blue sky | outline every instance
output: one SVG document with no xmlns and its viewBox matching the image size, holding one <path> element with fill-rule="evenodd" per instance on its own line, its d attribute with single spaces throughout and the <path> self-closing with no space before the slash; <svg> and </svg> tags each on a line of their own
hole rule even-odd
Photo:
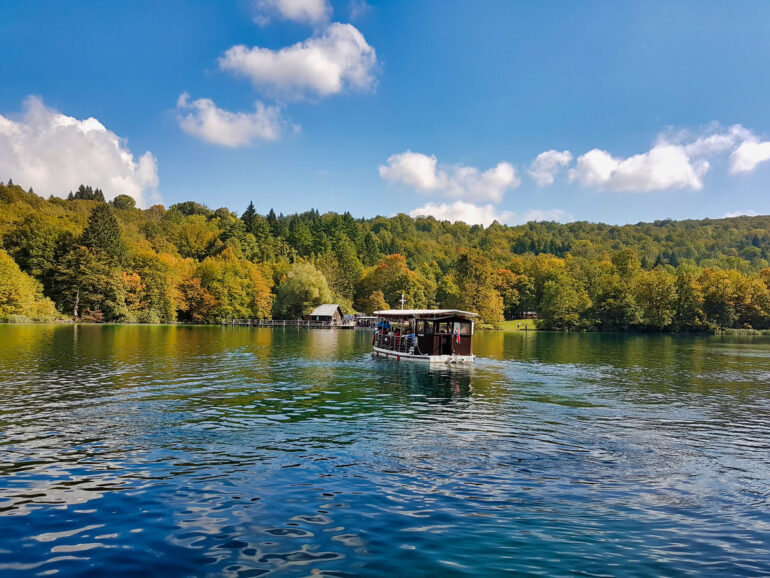
<svg viewBox="0 0 770 578">
<path fill-rule="evenodd" d="M 37 2 L 5 0 L 0 7 L 0 179 L 32 187 L 39 193 L 64 195 L 83 181 L 102 187 L 107 194 L 132 193 L 143 205 L 193 200 L 242 211 L 251 199 L 260 211 L 346 210 L 363 217 L 402 212 L 488 223 L 493 217 L 508 223 L 544 218 L 622 223 L 668 218 L 720 217 L 732 213 L 770 214 L 770 4 L 758 2 L 423 2 L 415 1 L 241 0 L 230 2 Z"/>
</svg>

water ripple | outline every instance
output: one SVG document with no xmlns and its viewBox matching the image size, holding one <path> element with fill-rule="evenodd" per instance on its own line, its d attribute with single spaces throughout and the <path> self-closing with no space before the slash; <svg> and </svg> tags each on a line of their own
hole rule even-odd
<svg viewBox="0 0 770 578">
<path fill-rule="evenodd" d="M 366 354 L 370 334 L 353 332 L 182 327 L 0 327 L 0 574 L 79 576 L 98 568 L 121 575 L 301 576 L 486 575 L 517 573 L 608 575 L 770 574 L 770 523 L 770 340 L 632 336 L 479 334 L 475 368 L 438 369 L 373 359 Z"/>
</svg>

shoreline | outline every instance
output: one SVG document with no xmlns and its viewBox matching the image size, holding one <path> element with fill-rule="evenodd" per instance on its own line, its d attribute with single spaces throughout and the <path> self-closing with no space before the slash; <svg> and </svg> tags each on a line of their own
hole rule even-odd
<svg viewBox="0 0 770 578">
<path fill-rule="evenodd" d="M 476 331 L 508 333 L 584 334 L 633 335 L 666 336 L 770 336 L 770 329 L 761 330 L 755 329 L 727 329 L 716 332 L 703 331 L 695 332 L 683 331 L 679 332 L 635 331 L 617 331 L 584 329 L 580 330 L 549 330 L 532 328 L 528 329 L 512 329 L 488 327 L 477 327 Z M 237 326 L 221 323 L 196 323 L 192 322 L 158 323 L 106 322 L 102 323 L 94 322 L 77 322 L 70 320 L 31 321 L 0 321 L 0 326 L 98 326 L 109 327 L 114 326 L 157 327 L 243 327 L 251 329 L 267 329 L 286 328 L 281 326 Z M 311 327 L 291 326 L 300 329 L 316 329 Z M 372 328 L 358 327 L 354 329 L 370 330 Z"/>
</svg>

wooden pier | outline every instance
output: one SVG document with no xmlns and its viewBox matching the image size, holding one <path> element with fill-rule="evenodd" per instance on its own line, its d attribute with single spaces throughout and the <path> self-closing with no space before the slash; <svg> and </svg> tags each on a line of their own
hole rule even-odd
<svg viewBox="0 0 770 578">
<path fill-rule="evenodd" d="M 335 323 L 323 321 L 301 320 L 280 320 L 258 319 L 224 319 L 219 322 L 224 325 L 263 327 L 295 327 L 321 329 L 352 329 L 356 328 L 356 323 Z"/>
</svg>

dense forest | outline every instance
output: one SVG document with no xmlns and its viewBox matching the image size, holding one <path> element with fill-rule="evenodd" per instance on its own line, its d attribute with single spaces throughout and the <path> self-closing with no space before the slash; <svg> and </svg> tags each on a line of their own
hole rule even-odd
<svg viewBox="0 0 770 578">
<path fill-rule="evenodd" d="M 43 198 L 10 182 L 0 185 L 0 321 L 71 319 L 95 322 L 213 322 L 225 318 L 298 318 L 321 302 L 338 302 L 346 312 L 365 312 L 396 305 L 403 291 L 408 307 L 449 307 L 477 311 L 486 323 L 498 326 L 504 318 L 517 318 L 525 311 L 538 311 L 542 328 L 661 331 L 717 331 L 729 328 L 770 328 L 770 217 L 741 217 L 715 220 L 665 221 L 619 226 L 581 222 L 566 224 L 543 222 L 511 227 L 495 223 L 486 228 L 404 215 L 357 220 L 349 214 L 309 212 L 291 215 L 262 214 L 251 204 L 239 215 L 225 208 L 211 209 L 194 201 L 139 210 L 131 197 L 121 195 L 106 203 L 103 191 L 82 185 L 66 198 Z"/>
</svg>

